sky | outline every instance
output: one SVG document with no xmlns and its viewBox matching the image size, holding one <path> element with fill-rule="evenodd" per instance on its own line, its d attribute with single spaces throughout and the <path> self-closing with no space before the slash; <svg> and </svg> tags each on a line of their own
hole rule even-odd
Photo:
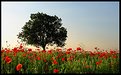
<svg viewBox="0 0 121 75">
<path fill-rule="evenodd" d="M 55 15 L 62 19 L 62 26 L 66 28 L 67 30 L 67 36 L 66 45 L 63 47 L 66 48 L 70 48 L 70 47 L 74 49 L 77 47 L 81 46 L 83 49 L 88 50 L 92 50 L 96 47 L 98 47 L 101 49 L 118 49 L 119 51 L 119 2 L 29 2 L 31 1 L 27 2 L 6 2 L 2 1 L 1 4 L 2 4 L 1 7 L 2 12 L 1 15 L 2 21 L 1 28 L 1 43 L 2 47 L 6 47 L 10 44 L 11 47 L 13 47 L 17 45 L 17 39 L 18 41 L 17 34 L 22 31 L 22 28 L 29 19 L 30 21 L 30 14 L 40 12 L 42 12 L 52 16 L 53 15 L 54 16 Z M 5 42 L 8 41 L 7 43 Z"/>
</svg>

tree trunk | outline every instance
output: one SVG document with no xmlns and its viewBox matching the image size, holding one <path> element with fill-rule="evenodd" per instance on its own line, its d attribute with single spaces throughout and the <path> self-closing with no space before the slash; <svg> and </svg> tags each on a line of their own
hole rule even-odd
<svg viewBox="0 0 121 75">
<path fill-rule="evenodd" d="M 47 45 L 43 45 L 42 47 L 44 51 L 45 50 L 45 46 Z"/>
</svg>

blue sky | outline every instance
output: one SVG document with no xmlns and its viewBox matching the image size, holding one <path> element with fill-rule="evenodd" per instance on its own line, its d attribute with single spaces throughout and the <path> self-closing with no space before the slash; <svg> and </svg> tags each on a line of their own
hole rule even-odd
<svg viewBox="0 0 121 75">
<path fill-rule="evenodd" d="M 16 35 L 23 29 L 21 29 L 30 18 L 30 14 L 34 13 L 41 12 L 45 13 L 49 15 L 57 15 L 60 19 L 61 17 L 63 25 L 66 29 L 67 28 L 68 33 L 68 37 L 66 43 L 68 44 L 64 47 L 70 47 L 75 48 L 81 45 L 81 47 L 82 47 L 87 50 L 91 50 L 95 48 L 93 47 L 99 47 L 103 49 L 111 49 L 109 48 L 115 49 L 119 49 L 119 2 L 4 2 L 3 0 L 2 5 L 2 27 L 2 47 L 6 47 L 6 41 L 13 46 L 17 44 L 17 37 Z"/>
</svg>

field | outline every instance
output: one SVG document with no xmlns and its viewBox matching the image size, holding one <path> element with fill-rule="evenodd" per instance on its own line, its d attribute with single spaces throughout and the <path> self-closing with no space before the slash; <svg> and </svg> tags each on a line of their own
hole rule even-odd
<svg viewBox="0 0 121 75">
<path fill-rule="evenodd" d="M 64 74 L 67 73 L 84 74 L 93 74 L 108 73 L 112 73 L 117 74 L 115 73 L 120 73 L 119 68 L 119 52 L 118 54 L 117 50 L 113 50 L 111 49 L 107 51 L 105 50 L 103 51 L 96 47 L 94 52 L 83 50 L 83 49 L 79 47 L 74 50 L 71 48 L 69 48 L 64 51 L 62 50 L 64 49 L 57 48 L 59 49 L 47 50 L 49 51 L 40 50 L 38 47 L 35 51 L 30 48 L 27 49 L 22 46 L 22 44 L 21 43 L 19 47 L 14 47 L 13 49 L 5 48 L 1 50 L 1 73 L 4 74 L 9 74 L 13 73 L 20 74 L 47 74 L 60 73 Z"/>
</svg>

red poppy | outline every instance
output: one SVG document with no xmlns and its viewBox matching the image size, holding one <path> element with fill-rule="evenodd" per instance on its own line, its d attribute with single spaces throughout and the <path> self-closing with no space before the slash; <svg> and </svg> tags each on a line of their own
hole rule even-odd
<svg viewBox="0 0 121 75">
<path fill-rule="evenodd" d="M 42 50 L 42 53 L 46 53 L 46 50 Z"/>
<path fill-rule="evenodd" d="M 71 52 L 70 51 L 66 51 L 66 54 L 70 54 Z"/>
<path fill-rule="evenodd" d="M 52 50 L 48 50 L 48 54 L 52 54 Z"/>
<path fill-rule="evenodd" d="M 31 47 L 30 49 L 29 47 L 28 51 L 32 51 Z"/>
<path fill-rule="evenodd" d="M 72 48 L 68 48 L 67 51 L 73 50 L 72 49 Z"/>
<path fill-rule="evenodd" d="M 101 60 L 97 62 L 96 61 L 96 65 L 100 65 L 102 62 L 102 60 Z"/>
<path fill-rule="evenodd" d="M 5 50 L 1 50 L 1 53 L 5 52 Z"/>
<path fill-rule="evenodd" d="M 57 64 L 59 63 L 55 60 L 54 59 L 53 64 Z"/>
<path fill-rule="evenodd" d="M 18 52 L 18 51 L 16 47 L 12 50 L 16 53 Z"/>
<path fill-rule="evenodd" d="M 54 69 L 53 71 L 54 73 L 58 73 L 60 71 L 58 69 Z"/>
<path fill-rule="evenodd" d="M 6 56 L 5 59 L 5 61 L 9 64 L 12 60 L 10 57 Z"/>
<path fill-rule="evenodd" d="M 96 65 L 99 65 L 101 63 L 97 62 L 96 61 Z"/>
<path fill-rule="evenodd" d="M 79 47 L 77 47 L 77 50 L 83 50 Z"/>
<path fill-rule="evenodd" d="M 40 60 L 40 57 L 38 55 L 37 60 Z"/>
<path fill-rule="evenodd" d="M 46 59 L 43 59 L 44 62 L 46 62 Z"/>
<path fill-rule="evenodd" d="M 62 61 L 65 61 L 65 58 L 62 58 Z"/>
<path fill-rule="evenodd" d="M 8 48 L 8 50 L 6 50 L 6 53 L 9 54 L 11 52 Z"/>
<path fill-rule="evenodd" d="M 18 71 L 22 68 L 22 64 L 18 64 L 16 67 L 17 72 Z"/>
</svg>

